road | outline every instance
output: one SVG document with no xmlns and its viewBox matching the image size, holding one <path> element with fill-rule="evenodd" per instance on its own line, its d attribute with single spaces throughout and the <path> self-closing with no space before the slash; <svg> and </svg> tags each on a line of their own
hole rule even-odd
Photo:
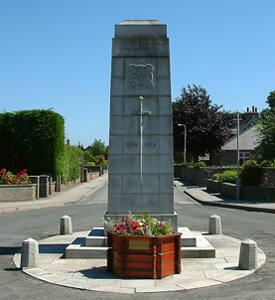
<svg viewBox="0 0 275 300">
<path fill-rule="evenodd" d="M 94 194 L 73 205 L 57 208 L 48 208 L 18 212 L 0 214 L 0 299 L 9 300 L 34 299 L 45 300 L 51 299 L 72 300 L 79 299 L 83 300 L 88 299 L 159 299 L 186 299 L 191 300 L 196 299 L 275 299 L 275 216 L 272 214 L 242 211 L 223 208 L 202 206 L 186 196 L 183 192 L 175 188 L 175 207 L 179 217 L 179 226 L 189 226 L 192 230 L 206 231 L 208 226 L 208 217 L 214 213 L 221 216 L 224 234 L 241 239 L 249 238 L 254 239 L 267 255 L 267 263 L 263 268 L 252 275 L 236 281 L 218 286 L 186 291 L 165 293 L 128 295 L 93 292 L 67 288 L 45 283 L 31 277 L 16 269 L 12 261 L 12 255 L 19 247 L 23 239 L 31 237 L 39 240 L 48 236 L 58 234 L 59 230 L 59 218 L 66 213 L 72 217 L 75 231 L 87 230 L 95 225 L 102 225 L 102 217 L 106 209 L 107 190 L 105 186 Z"/>
</svg>

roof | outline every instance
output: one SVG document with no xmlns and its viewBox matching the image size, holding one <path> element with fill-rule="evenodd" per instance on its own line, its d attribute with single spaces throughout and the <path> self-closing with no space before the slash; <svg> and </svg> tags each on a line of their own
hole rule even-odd
<svg viewBox="0 0 275 300">
<path fill-rule="evenodd" d="M 242 150 L 255 150 L 256 147 L 260 145 L 259 133 L 256 127 L 257 126 L 252 126 L 240 133 L 239 140 L 239 149 Z M 231 150 L 236 150 L 237 148 L 237 135 L 235 135 L 228 141 L 223 145 L 221 149 L 222 151 Z"/>
</svg>

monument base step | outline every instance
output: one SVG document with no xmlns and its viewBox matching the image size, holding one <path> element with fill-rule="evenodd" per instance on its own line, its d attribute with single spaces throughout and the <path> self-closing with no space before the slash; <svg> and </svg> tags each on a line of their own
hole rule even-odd
<svg viewBox="0 0 275 300">
<path fill-rule="evenodd" d="M 104 234 L 104 228 L 102 227 L 94 227 L 90 233 L 85 239 L 85 246 L 88 247 L 106 247 L 107 245 L 107 238 Z M 179 226 L 178 231 L 182 233 L 181 239 L 181 243 L 182 247 L 196 247 L 197 243 L 197 239 L 189 229 L 190 228 L 184 227 L 180 227 Z"/>
<path fill-rule="evenodd" d="M 107 250 L 106 243 L 107 239 L 104 235 L 104 227 L 94 227 L 93 229 L 85 239 L 85 243 L 74 243 L 67 246 L 65 250 L 65 258 L 76 258 L 80 259 L 93 258 L 105 258 Z M 214 248 L 209 242 L 202 234 L 198 232 L 194 232 L 190 231 L 188 227 L 179 227 L 177 230 L 183 234 L 182 238 L 181 257 L 186 258 L 214 258 L 216 254 Z"/>
</svg>

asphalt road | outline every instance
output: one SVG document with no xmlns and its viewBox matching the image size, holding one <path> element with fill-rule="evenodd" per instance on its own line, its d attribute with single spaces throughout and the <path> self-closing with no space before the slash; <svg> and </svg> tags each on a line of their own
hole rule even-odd
<svg viewBox="0 0 275 300">
<path fill-rule="evenodd" d="M 179 191 L 175 189 L 175 207 L 179 217 L 179 226 L 189 226 L 192 230 L 207 231 L 208 217 L 213 213 L 221 215 L 224 234 L 241 239 L 249 238 L 254 239 L 267 255 L 267 262 L 265 266 L 254 274 L 245 278 L 219 286 L 179 292 L 129 295 L 92 292 L 62 287 L 42 282 L 27 275 L 16 269 L 12 261 L 12 255 L 21 244 L 22 240 L 28 237 L 32 237 L 39 240 L 48 236 L 58 234 L 59 230 L 59 218 L 66 213 L 72 217 L 75 231 L 87 230 L 94 225 L 102 225 L 102 217 L 106 209 L 106 199 L 107 195 L 105 186 L 95 194 L 88 197 L 74 205 L 57 208 L 47 208 L 35 210 L 0 214 L 0 299 L 10 299 L 14 300 L 27 299 L 61 299 L 72 300 L 79 299 L 122 299 L 186 299 L 191 300 L 196 299 L 275 299 L 275 218 L 274 214 L 241 211 L 231 209 L 202 206 L 189 198 Z"/>
</svg>

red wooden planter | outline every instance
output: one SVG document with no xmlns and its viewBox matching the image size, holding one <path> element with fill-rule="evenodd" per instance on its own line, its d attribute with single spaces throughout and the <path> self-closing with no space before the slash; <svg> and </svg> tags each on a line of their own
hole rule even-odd
<svg viewBox="0 0 275 300">
<path fill-rule="evenodd" d="M 107 244 L 109 248 L 107 252 L 107 270 L 117 275 L 124 277 L 150 278 L 159 279 L 174 274 L 179 274 L 181 271 L 181 244 L 180 233 L 179 233 L 157 237 L 137 236 L 122 236 L 111 233 L 109 233 L 107 237 Z"/>
</svg>

